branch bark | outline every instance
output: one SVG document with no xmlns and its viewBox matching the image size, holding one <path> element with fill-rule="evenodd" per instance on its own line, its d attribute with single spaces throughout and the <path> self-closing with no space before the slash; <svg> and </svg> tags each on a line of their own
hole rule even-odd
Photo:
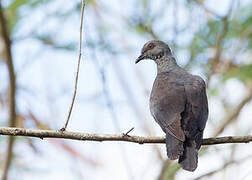
<svg viewBox="0 0 252 180">
<path fill-rule="evenodd" d="M 88 133 L 72 132 L 66 131 L 44 130 L 37 130 L 18 128 L 4 127 L 0 127 L 0 135 L 19 136 L 24 136 L 42 138 L 40 139 L 47 138 L 57 138 L 68 139 L 86 141 L 100 141 L 98 142 L 107 141 L 122 141 L 136 143 L 140 144 L 161 143 L 165 143 L 165 137 L 158 137 L 149 136 L 151 137 L 131 136 L 127 136 L 123 134 L 92 134 Z M 213 145 L 217 144 L 236 143 L 248 143 L 252 141 L 252 135 L 247 135 L 249 136 L 230 136 L 214 138 L 207 138 L 203 140 L 203 144 L 201 145 Z"/>
<path fill-rule="evenodd" d="M 3 39 L 5 46 L 6 56 L 6 60 L 9 76 L 9 115 L 8 126 L 12 127 L 15 126 L 16 122 L 16 113 L 15 104 L 16 84 L 16 80 L 13 62 L 11 51 L 11 42 L 6 21 L 4 14 L 4 11 L 2 7 L 1 0 L 0 3 L 0 25 L 1 35 Z M 7 147 L 5 159 L 3 167 L 2 178 L 2 180 L 6 180 L 8 171 L 12 157 L 12 152 L 14 140 L 14 137 L 9 137 L 7 145 Z"/>
</svg>

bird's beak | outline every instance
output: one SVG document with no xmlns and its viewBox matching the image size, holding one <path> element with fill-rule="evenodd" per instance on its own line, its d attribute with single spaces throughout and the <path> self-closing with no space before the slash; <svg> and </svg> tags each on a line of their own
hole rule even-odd
<svg viewBox="0 0 252 180">
<path fill-rule="evenodd" d="M 145 57 L 142 53 L 136 60 L 135 63 L 136 64 L 140 61 L 146 58 Z"/>
</svg>

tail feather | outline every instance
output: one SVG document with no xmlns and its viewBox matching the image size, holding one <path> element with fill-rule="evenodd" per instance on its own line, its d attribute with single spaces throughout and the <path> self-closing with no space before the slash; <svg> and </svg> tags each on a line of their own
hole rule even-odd
<svg viewBox="0 0 252 180">
<path fill-rule="evenodd" d="M 203 141 L 203 131 L 199 132 L 198 132 L 196 136 L 195 136 L 196 148 L 199 150 Z"/>
<path fill-rule="evenodd" d="M 198 154 L 197 147 L 195 141 L 191 141 L 187 140 L 184 143 L 184 150 L 183 155 L 179 157 L 179 162 L 184 170 L 193 171 L 197 168 L 198 158 Z"/>
<path fill-rule="evenodd" d="M 173 160 L 177 159 L 182 155 L 184 150 L 183 146 L 183 142 L 177 139 L 168 133 L 166 133 L 166 141 L 167 155 L 169 159 Z"/>
</svg>

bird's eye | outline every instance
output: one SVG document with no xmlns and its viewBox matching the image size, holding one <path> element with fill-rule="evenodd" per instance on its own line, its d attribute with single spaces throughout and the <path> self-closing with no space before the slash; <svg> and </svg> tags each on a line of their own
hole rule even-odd
<svg viewBox="0 0 252 180">
<path fill-rule="evenodd" d="M 153 45 L 155 44 L 151 43 L 149 45 L 148 43 L 148 48 L 151 49 L 155 46 Z"/>
</svg>

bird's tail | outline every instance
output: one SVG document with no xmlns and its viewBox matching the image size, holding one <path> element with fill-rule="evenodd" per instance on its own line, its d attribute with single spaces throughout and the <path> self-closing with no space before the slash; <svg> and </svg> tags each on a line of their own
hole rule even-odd
<svg viewBox="0 0 252 180">
<path fill-rule="evenodd" d="M 179 162 L 182 167 L 184 170 L 193 171 L 197 168 L 198 158 L 198 152 L 195 141 L 191 141 L 187 139 L 186 140 L 184 143 L 184 150 L 183 155 L 179 157 Z"/>
<path fill-rule="evenodd" d="M 183 146 L 183 142 L 177 139 L 168 133 L 166 133 L 166 141 L 167 155 L 169 159 L 173 160 L 177 159 L 182 155 L 184 150 Z"/>
</svg>

